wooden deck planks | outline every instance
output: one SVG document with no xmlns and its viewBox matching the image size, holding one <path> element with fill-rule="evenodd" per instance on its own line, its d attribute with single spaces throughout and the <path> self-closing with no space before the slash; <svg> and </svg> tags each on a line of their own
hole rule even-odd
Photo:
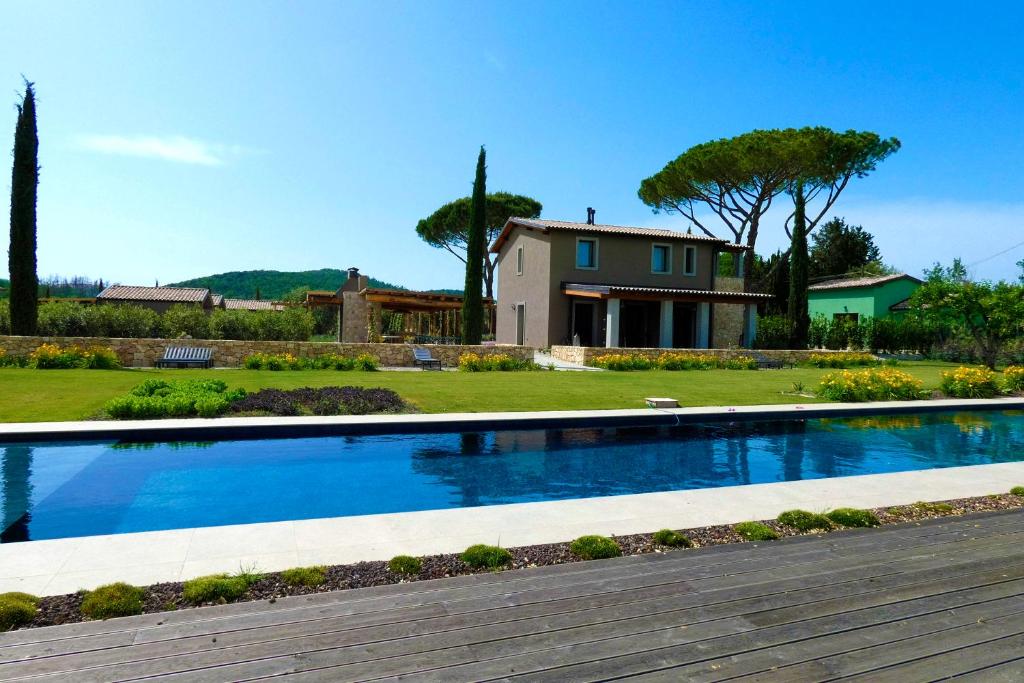
<svg viewBox="0 0 1024 683">
<path fill-rule="evenodd" d="M 842 675 L 911 680 L 940 668 L 976 677 L 983 671 L 1013 678 L 1024 630 L 1024 512 L 1006 512 L 819 537 L 802 537 L 756 547 L 748 544 L 319 595 L 267 603 L 229 606 L 0 635 L 0 680 L 76 681 L 151 680 L 246 680 L 285 675 L 296 680 L 371 680 L 398 677 L 410 680 L 595 680 L 638 675 L 647 680 L 827 680 Z"/>
</svg>

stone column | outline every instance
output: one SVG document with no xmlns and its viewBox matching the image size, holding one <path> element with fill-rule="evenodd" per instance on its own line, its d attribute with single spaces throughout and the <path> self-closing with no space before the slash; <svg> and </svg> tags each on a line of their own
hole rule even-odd
<svg viewBox="0 0 1024 683">
<path fill-rule="evenodd" d="M 620 298 L 609 298 L 607 301 L 606 326 L 606 347 L 617 347 L 619 343 Z"/>
<path fill-rule="evenodd" d="M 661 348 L 673 348 L 673 329 L 674 323 L 673 319 L 674 303 L 672 300 L 661 300 L 660 319 L 660 337 L 659 344 Z"/>
<path fill-rule="evenodd" d="M 697 321 L 696 348 L 709 348 L 710 324 L 710 311 L 711 305 L 705 301 L 697 304 Z"/>
</svg>

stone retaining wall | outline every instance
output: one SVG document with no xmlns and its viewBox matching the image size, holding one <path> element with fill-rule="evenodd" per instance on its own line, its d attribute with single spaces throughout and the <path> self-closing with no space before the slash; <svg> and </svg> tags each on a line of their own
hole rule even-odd
<svg viewBox="0 0 1024 683">
<path fill-rule="evenodd" d="M 165 347 L 172 345 L 212 348 L 214 364 L 218 367 L 240 367 L 245 357 L 254 353 L 289 354 L 299 357 L 312 357 L 332 353 L 352 358 L 365 353 L 375 356 L 384 367 L 405 367 L 414 365 L 409 345 L 402 344 L 262 341 L 213 340 L 195 339 L 186 340 L 105 338 L 99 337 L 29 337 L 0 335 L 0 348 L 12 355 L 27 355 L 44 343 L 50 343 L 62 346 L 104 346 L 112 348 L 125 367 L 152 367 L 163 354 Z M 519 359 L 534 360 L 534 349 L 530 347 L 505 346 L 425 345 L 445 366 L 457 365 L 459 356 L 468 352 L 484 355 L 503 353 Z"/>
<path fill-rule="evenodd" d="M 653 359 L 668 351 L 696 353 L 710 355 L 720 358 L 727 359 L 756 353 L 767 358 L 781 360 L 787 363 L 797 363 L 807 360 L 810 354 L 842 353 L 838 351 L 818 350 L 752 350 L 740 348 L 732 349 L 675 349 L 653 348 L 609 348 L 597 347 L 551 346 L 551 357 L 567 362 L 584 365 L 596 356 L 611 354 L 641 355 Z"/>
</svg>

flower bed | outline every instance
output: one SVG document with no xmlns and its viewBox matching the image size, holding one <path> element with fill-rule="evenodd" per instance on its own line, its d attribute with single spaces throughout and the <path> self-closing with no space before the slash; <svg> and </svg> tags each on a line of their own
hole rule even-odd
<svg viewBox="0 0 1024 683">
<path fill-rule="evenodd" d="M 230 406 L 230 412 L 263 415 L 293 416 L 302 415 L 357 415 L 404 412 L 409 408 L 398 394 L 389 389 L 346 386 L 342 387 L 305 388 L 289 390 L 265 389 L 251 393 L 234 401 Z"/>
<path fill-rule="evenodd" d="M 945 395 L 956 398 L 991 398 L 999 393 L 996 373 L 986 368 L 974 368 L 962 366 L 951 372 L 943 372 L 940 381 L 940 389 Z"/>
<path fill-rule="evenodd" d="M 105 405 L 105 413 L 116 419 L 147 419 L 173 417 L 214 417 L 227 411 L 232 402 L 246 396 L 244 389 L 228 391 L 226 383 L 220 380 L 169 381 L 150 378 L 135 388 L 128 395 L 113 399 Z"/>
<path fill-rule="evenodd" d="M 61 347 L 55 344 L 44 343 L 26 356 L 9 354 L 0 347 L 0 367 L 28 367 L 38 369 L 116 369 L 121 366 L 115 351 L 107 347 L 95 345 L 85 348 L 78 346 Z"/>
<path fill-rule="evenodd" d="M 1003 382 L 1004 390 L 1011 393 L 1024 391 L 1024 366 L 1008 366 L 1003 373 Z"/>
<path fill-rule="evenodd" d="M 275 371 L 288 370 L 319 370 L 326 369 L 342 371 L 360 370 L 365 371 L 374 371 L 379 369 L 379 362 L 377 358 L 369 354 L 361 354 L 353 358 L 336 354 L 324 354 L 311 358 L 300 358 L 289 353 L 279 354 L 257 353 L 245 357 L 242 364 L 246 369 Z"/>
<path fill-rule="evenodd" d="M 540 366 L 531 360 L 515 358 L 508 354 L 500 353 L 482 356 L 475 353 L 463 353 L 459 358 L 458 365 L 460 370 L 470 372 L 503 371 L 524 371 L 540 369 Z"/>
<path fill-rule="evenodd" d="M 821 380 L 817 395 L 828 400 L 844 402 L 854 402 L 896 400 L 913 400 L 921 397 L 922 382 L 908 373 L 890 368 L 870 368 L 856 371 L 846 370 L 826 374 Z"/>
<path fill-rule="evenodd" d="M 653 359 L 641 354 L 607 354 L 594 357 L 586 363 L 590 366 L 615 371 L 628 371 L 657 369 L 672 371 L 721 369 L 757 370 L 757 361 L 750 356 L 738 356 L 731 358 L 720 358 L 714 355 L 682 352 L 666 352 Z"/>
<path fill-rule="evenodd" d="M 807 364 L 819 368 L 834 368 L 836 369 L 863 366 L 871 366 L 878 365 L 881 361 L 871 354 L 860 352 L 835 352 L 833 353 L 813 353 L 808 357 Z"/>
</svg>

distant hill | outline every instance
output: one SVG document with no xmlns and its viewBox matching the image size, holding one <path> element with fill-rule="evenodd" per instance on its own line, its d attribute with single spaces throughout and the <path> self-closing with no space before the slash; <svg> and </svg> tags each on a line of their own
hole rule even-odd
<svg viewBox="0 0 1024 683">
<path fill-rule="evenodd" d="M 176 287 L 201 287 L 209 289 L 228 298 L 254 298 L 257 286 L 262 299 L 275 300 L 298 288 L 306 288 L 314 290 L 336 290 L 347 281 L 347 272 L 342 270 L 326 268 L 317 270 L 295 272 L 266 270 L 236 271 L 206 276 L 169 284 Z M 374 288 L 403 289 L 407 288 L 370 278 L 369 286 Z"/>
</svg>

